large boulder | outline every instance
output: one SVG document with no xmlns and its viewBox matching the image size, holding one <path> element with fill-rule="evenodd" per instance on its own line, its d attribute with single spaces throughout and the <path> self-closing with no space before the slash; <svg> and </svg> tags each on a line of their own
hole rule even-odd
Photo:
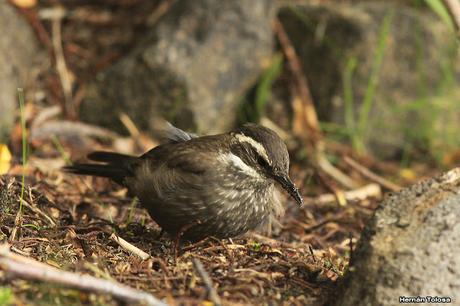
<svg viewBox="0 0 460 306">
<path fill-rule="evenodd" d="M 356 250 L 349 270 L 334 305 L 396 305 L 400 303 L 400 297 L 450 297 L 452 303 L 457 303 L 460 297 L 460 168 L 456 168 L 438 177 L 421 182 L 396 194 L 392 195 L 382 202 L 375 215 L 366 227 Z M 439 300 L 437 304 L 442 304 Z"/>
<path fill-rule="evenodd" d="M 8 137 L 15 119 L 18 102 L 17 87 L 27 88 L 35 81 L 37 63 L 40 62 L 40 56 L 41 52 L 32 29 L 20 13 L 6 1 L 0 1 L 0 29 L 4 30 L 0 36 L 0 142 L 4 142 Z"/>
<path fill-rule="evenodd" d="M 453 141 L 430 129 L 434 124 L 455 128 L 460 118 L 460 106 L 457 95 L 451 92 L 459 80 L 460 64 L 457 46 L 453 32 L 433 13 L 391 1 L 369 1 L 364 3 L 342 4 L 307 4 L 285 7 L 280 10 L 279 17 L 301 59 L 320 118 L 350 128 L 355 124 L 355 134 L 360 137 L 374 155 L 385 158 L 391 158 L 402 153 L 405 149 L 420 145 L 425 147 L 435 139 L 437 144 L 443 147 L 438 141 Z M 346 124 L 345 117 L 351 113 L 355 119 Z M 452 146 L 460 145 L 460 138 L 456 137 Z M 366 113 L 366 106 L 370 106 L 370 113 Z M 353 106 L 347 108 L 346 100 Z"/>
<path fill-rule="evenodd" d="M 143 129 L 154 130 L 153 118 L 159 116 L 166 118 L 183 128 L 195 128 L 201 132 L 217 132 L 229 128 L 234 122 L 237 105 L 243 94 L 256 80 L 272 52 L 272 38 L 271 23 L 275 10 L 275 0 L 260 0 L 249 3 L 243 0 L 232 1 L 206 0 L 189 1 L 183 0 L 175 2 L 165 17 L 152 27 L 135 49 L 119 62 L 99 75 L 96 82 L 89 86 L 87 97 L 83 104 L 81 117 L 89 121 L 113 127 L 119 125 L 118 117 L 120 112 L 125 112 Z"/>
</svg>

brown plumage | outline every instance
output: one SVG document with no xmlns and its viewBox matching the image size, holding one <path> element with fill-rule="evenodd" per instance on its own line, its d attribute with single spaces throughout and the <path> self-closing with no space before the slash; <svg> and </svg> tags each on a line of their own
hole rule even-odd
<svg viewBox="0 0 460 306">
<path fill-rule="evenodd" d="M 272 130 L 253 124 L 247 124 L 237 130 L 224 134 L 199 137 L 185 132 L 170 125 L 166 131 L 167 142 L 152 149 L 140 157 L 136 157 L 107 152 L 93 152 L 87 158 L 104 164 L 78 164 L 65 168 L 68 171 L 77 174 L 107 177 L 127 187 L 133 195 L 138 197 L 143 207 L 147 209 L 151 217 L 167 232 L 173 235 L 181 235 L 190 240 L 197 240 L 210 236 L 221 238 L 233 237 L 262 226 L 282 214 L 283 209 L 278 199 L 274 184 L 277 182 L 301 205 L 302 199 L 288 176 L 289 158 L 285 144 Z"/>
</svg>

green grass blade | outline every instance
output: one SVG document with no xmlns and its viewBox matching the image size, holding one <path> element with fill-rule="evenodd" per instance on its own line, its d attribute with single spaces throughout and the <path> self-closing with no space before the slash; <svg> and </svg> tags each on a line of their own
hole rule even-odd
<svg viewBox="0 0 460 306">
<path fill-rule="evenodd" d="M 73 164 L 71 160 L 68 152 L 66 152 L 66 151 L 59 140 L 59 139 L 56 135 L 52 134 L 51 139 L 55 147 L 58 151 L 60 153 L 61 157 L 67 165 L 71 165 Z"/>
<path fill-rule="evenodd" d="M 374 57 L 374 59 L 371 70 L 371 74 L 367 85 L 363 102 L 360 108 L 358 127 L 359 138 L 363 141 L 365 132 L 368 126 L 370 110 L 371 111 L 374 100 L 375 92 L 378 84 L 380 71 L 382 66 L 384 55 L 394 13 L 394 11 L 392 10 L 386 14 L 383 21 L 379 35 L 377 48 Z M 364 152 L 364 147 L 360 149 Z"/>
<path fill-rule="evenodd" d="M 354 143 L 357 136 L 356 132 L 356 128 L 354 112 L 354 100 L 353 85 L 352 81 L 354 72 L 357 66 L 357 58 L 353 56 L 349 58 L 346 64 L 345 69 L 343 75 L 343 84 L 344 104 L 344 108 L 345 124 L 348 134 L 352 140 Z"/>
<path fill-rule="evenodd" d="M 256 118 L 258 122 L 264 114 L 267 102 L 271 93 L 271 89 L 274 83 L 279 76 L 282 68 L 283 60 L 283 56 L 278 53 L 273 57 L 272 62 L 269 68 L 265 71 L 257 88 L 255 98 L 255 104 Z"/>
<path fill-rule="evenodd" d="M 449 14 L 449 13 L 443 3 L 442 0 L 425 0 L 425 2 L 430 9 L 439 16 L 441 20 L 447 24 L 452 31 L 455 31 L 455 27 L 453 22 Z"/>
</svg>

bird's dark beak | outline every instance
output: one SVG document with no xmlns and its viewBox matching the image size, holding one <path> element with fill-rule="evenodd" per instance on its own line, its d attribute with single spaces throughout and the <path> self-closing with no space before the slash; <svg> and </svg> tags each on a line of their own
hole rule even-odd
<svg viewBox="0 0 460 306">
<path fill-rule="evenodd" d="M 303 199 L 300 194 L 298 189 L 296 188 L 294 184 L 288 176 L 278 175 L 277 174 L 274 178 L 282 187 L 282 188 L 286 190 L 295 201 L 301 206 L 303 205 Z"/>
</svg>

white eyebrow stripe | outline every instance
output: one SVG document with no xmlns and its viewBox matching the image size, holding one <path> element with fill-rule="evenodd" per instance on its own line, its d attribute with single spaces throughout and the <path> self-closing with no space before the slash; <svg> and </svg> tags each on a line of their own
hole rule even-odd
<svg viewBox="0 0 460 306">
<path fill-rule="evenodd" d="M 252 138 L 243 134 L 237 134 L 235 135 L 237 139 L 237 140 L 241 142 L 245 142 L 251 145 L 257 152 L 260 155 L 270 164 L 271 164 L 271 160 L 270 160 L 266 151 L 266 150 L 263 145 L 256 141 Z"/>
<path fill-rule="evenodd" d="M 237 168 L 244 173 L 252 177 L 260 179 L 262 178 L 260 174 L 253 168 L 248 165 L 242 160 L 237 156 L 230 152 L 230 153 L 226 154 L 222 154 L 222 155 L 218 157 L 223 161 Z"/>
</svg>

